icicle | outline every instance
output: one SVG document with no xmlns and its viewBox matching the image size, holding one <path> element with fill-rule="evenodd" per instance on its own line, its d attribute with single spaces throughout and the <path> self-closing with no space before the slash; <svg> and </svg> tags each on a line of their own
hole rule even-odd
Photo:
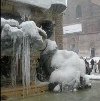
<svg viewBox="0 0 100 101">
<path fill-rule="evenodd" d="M 25 57 L 25 63 L 26 75 L 26 81 L 27 93 L 28 95 L 28 89 L 30 85 L 30 46 L 28 38 L 26 38 L 25 45 L 26 45 L 25 52 L 26 50 L 25 54 L 26 52 Z"/>
<path fill-rule="evenodd" d="M 16 54 L 16 75 L 18 75 L 18 71 L 19 67 L 18 68 L 19 64 L 19 60 L 21 57 L 21 43 L 17 49 Z"/>
<path fill-rule="evenodd" d="M 18 53 L 14 53 L 16 52 L 16 46 L 15 48 L 16 44 L 15 46 L 16 42 L 16 37 L 14 37 L 13 40 L 13 54 L 12 59 L 11 72 L 12 85 L 14 88 L 16 85 L 16 58 L 17 60 L 16 55 Z"/>
<path fill-rule="evenodd" d="M 25 59 L 24 61 L 25 57 L 25 44 L 24 46 L 25 42 L 25 38 L 23 37 L 22 52 L 22 77 L 23 89 L 23 96 L 24 98 L 25 85 Z"/>
<path fill-rule="evenodd" d="M 28 90 L 30 86 L 30 45 L 28 37 L 23 37 L 23 44 L 22 57 L 22 73 L 23 85 L 24 89 L 22 90 L 24 90 L 26 86 L 27 89 L 27 93 L 28 95 Z M 23 91 L 23 93 L 24 93 L 24 92 Z"/>
</svg>

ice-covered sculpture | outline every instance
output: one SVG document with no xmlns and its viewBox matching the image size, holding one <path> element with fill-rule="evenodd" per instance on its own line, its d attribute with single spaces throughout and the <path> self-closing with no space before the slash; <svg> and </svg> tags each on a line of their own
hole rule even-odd
<svg viewBox="0 0 100 101">
<path fill-rule="evenodd" d="M 40 67 L 44 70 L 44 74 L 46 74 L 46 76 L 45 77 L 49 79 L 50 83 L 57 83 L 59 84 L 55 86 L 54 90 L 56 91 L 58 90 L 59 92 L 59 88 L 61 85 L 63 89 L 66 86 L 70 87 L 70 85 L 72 90 L 76 89 L 81 86 L 84 86 L 90 84 L 88 79 L 86 78 L 85 73 L 85 65 L 84 60 L 80 59 L 80 57 L 74 52 L 65 50 L 61 50 L 57 49 L 57 46 L 55 41 L 52 41 L 48 39 L 46 39 L 47 46 L 46 47 L 42 53 L 41 55 L 40 62 L 41 63 Z M 49 78 L 48 76 L 49 74 Z"/>
<path fill-rule="evenodd" d="M 23 22 L 19 25 L 18 21 L 11 19 L 7 20 L 3 18 L 1 18 L 1 25 L 2 29 L 1 36 L 1 47 L 2 45 L 1 49 L 2 55 L 5 54 L 10 55 L 12 54 L 13 46 L 14 45 L 16 46 L 13 48 L 16 48 L 23 43 L 23 38 L 27 37 L 29 40 L 31 48 L 32 47 L 34 47 L 34 49 L 38 49 L 42 47 L 43 45 L 43 39 L 47 38 L 46 37 L 46 35 L 45 31 L 44 31 L 40 28 L 37 27 L 34 21 L 29 21 Z"/>
</svg>

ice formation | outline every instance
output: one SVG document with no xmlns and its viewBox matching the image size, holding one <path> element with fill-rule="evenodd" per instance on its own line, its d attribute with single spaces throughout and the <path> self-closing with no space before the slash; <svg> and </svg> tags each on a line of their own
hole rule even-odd
<svg viewBox="0 0 100 101">
<path fill-rule="evenodd" d="M 16 20 L 7 20 L 3 18 L 1 18 L 1 26 L 3 27 L 1 35 L 1 41 L 2 51 L 2 55 L 8 55 L 9 52 L 11 56 L 12 55 L 13 58 L 11 59 L 13 60 L 12 63 L 11 74 L 12 80 L 12 84 L 13 86 L 16 85 L 16 77 L 18 69 L 18 59 L 22 59 L 22 76 L 23 86 L 24 88 L 27 87 L 27 90 L 30 85 L 30 54 L 32 47 L 34 51 L 34 49 L 39 49 L 41 48 L 43 44 L 43 40 L 42 38 L 46 39 L 46 34 L 43 29 L 38 28 L 34 22 L 35 21 L 29 21 L 23 22 L 19 25 Z M 40 36 L 39 32 L 42 33 Z M 17 27 L 12 27 L 14 25 Z"/>
<path fill-rule="evenodd" d="M 50 83 L 58 82 L 59 83 L 63 85 L 63 86 L 67 85 L 72 86 L 76 89 L 80 84 L 80 77 L 83 77 L 84 80 L 87 80 L 88 76 L 86 79 L 85 74 L 85 65 L 84 60 L 80 59 L 80 58 L 75 52 L 64 50 L 59 50 L 58 51 L 57 46 L 55 41 L 52 41 L 48 39 L 46 40 L 48 44 L 46 50 L 42 53 L 48 53 L 46 52 L 51 51 L 55 49 L 56 49 L 56 51 L 52 58 L 51 63 L 51 67 L 54 68 L 54 71 L 51 73 L 49 81 L 50 81 Z M 56 88 L 58 88 L 57 86 L 54 90 L 58 90 Z M 87 81 L 86 83 L 88 83 Z"/>
<path fill-rule="evenodd" d="M 19 22 L 13 19 L 9 19 L 7 20 L 3 18 L 1 18 L 1 26 L 5 26 L 3 25 L 8 24 L 12 26 L 19 26 Z"/>
</svg>

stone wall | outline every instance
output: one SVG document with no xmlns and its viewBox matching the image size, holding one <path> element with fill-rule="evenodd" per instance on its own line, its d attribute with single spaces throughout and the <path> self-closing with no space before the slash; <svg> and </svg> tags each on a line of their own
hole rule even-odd
<svg viewBox="0 0 100 101">
<path fill-rule="evenodd" d="M 91 56 L 91 49 L 94 48 L 95 50 L 95 56 L 100 56 L 100 43 L 99 45 L 100 41 L 100 33 L 96 33 L 98 34 L 90 34 L 80 35 L 79 38 L 79 50 L 80 48 L 79 54 L 85 56 L 86 55 L 87 56 Z"/>
<path fill-rule="evenodd" d="M 100 44 L 99 46 L 100 41 L 99 36 L 100 38 L 100 6 L 92 3 L 91 0 L 68 0 L 68 6 L 65 12 L 64 11 L 63 20 L 64 18 L 63 22 L 63 26 L 74 24 L 81 23 L 82 25 L 82 32 L 77 34 L 78 33 L 73 33 L 66 35 L 65 34 L 63 38 L 64 44 L 64 46 L 63 47 L 69 50 L 71 50 L 71 46 L 72 44 L 74 45 L 72 42 L 72 37 L 75 37 L 73 38 L 79 42 L 77 42 L 75 41 L 75 50 L 76 48 L 75 52 L 77 50 L 79 54 L 84 56 L 87 55 L 85 56 L 90 56 L 91 54 L 91 49 L 94 48 L 95 50 L 95 54 L 96 56 L 100 56 Z M 76 15 L 76 9 L 79 4 L 81 8 L 81 10 L 82 16 L 77 18 Z"/>
<path fill-rule="evenodd" d="M 77 52 L 78 54 L 79 50 L 79 46 L 78 48 L 79 44 L 79 33 L 73 33 L 75 34 L 63 35 L 63 49 L 65 49 Z"/>
<path fill-rule="evenodd" d="M 64 49 L 71 50 L 71 45 L 74 44 L 75 44 L 75 48 L 76 50 L 75 51 L 81 56 L 86 56 L 90 57 L 91 55 L 91 49 L 94 48 L 95 50 L 95 56 L 100 56 L 100 33 L 96 34 L 89 34 L 75 33 L 77 34 L 73 33 L 76 35 L 71 34 L 67 35 L 64 35 L 63 42 L 64 43 L 63 46 Z M 72 40 L 75 39 L 74 41 Z"/>
</svg>

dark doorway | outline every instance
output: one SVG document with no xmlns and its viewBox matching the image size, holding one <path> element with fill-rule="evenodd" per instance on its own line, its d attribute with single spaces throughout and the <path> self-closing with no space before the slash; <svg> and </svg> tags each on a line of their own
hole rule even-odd
<svg viewBox="0 0 100 101">
<path fill-rule="evenodd" d="M 95 48 L 91 48 L 91 57 L 95 57 Z"/>
</svg>

